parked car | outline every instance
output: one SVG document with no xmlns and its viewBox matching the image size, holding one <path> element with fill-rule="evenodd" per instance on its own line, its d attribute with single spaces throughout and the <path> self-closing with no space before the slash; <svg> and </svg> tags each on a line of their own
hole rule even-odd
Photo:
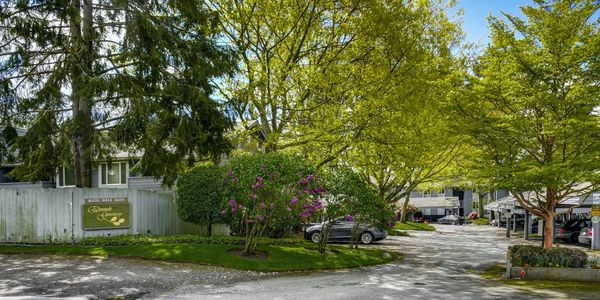
<svg viewBox="0 0 600 300">
<path fill-rule="evenodd" d="M 586 244 L 590 245 L 591 244 L 592 236 L 592 228 L 590 227 L 586 227 L 581 230 L 579 235 L 578 238 L 578 242 L 582 244 Z"/>
<path fill-rule="evenodd" d="M 555 230 L 555 239 L 573 243 L 577 242 L 579 236 L 582 229 L 586 227 L 591 227 L 591 221 L 588 219 L 576 219 L 574 220 L 569 220 L 557 226 Z"/>
<path fill-rule="evenodd" d="M 350 242 L 352 235 L 352 228 L 354 227 L 355 223 L 351 221 L 346 221 L 339 218 L 332 221 L 328 242 Z M 375 241 L 384 240 L 387 236 L 387 232 L 372 226 L 365 226 L 359 225 L 360 234 L 359 237 L 361 243 L 366 244 L 370 244 Z M 318 223 L 307 228 L 305 232 L 305 239 L 315 242 L 315 243 L 319 242 L 321 231 L 324 223 Z"/>
<path fill-rule="evenodd" d="M 413 218 L 414 222 L 418 222 L 419 223 L 424 222 L 424 216 L 422 212 L 418 211 L 419 212 L 414 213 Z"/>
<path fill-rule="evenodd" d="M 441 218 L 437 220 L 438 225 L 439 224 L 443 224 L 460 225 L 464 224 L 464 219 L 458 216 L 454 215 L 448 215 L 446 216 Z"/>
</svg>

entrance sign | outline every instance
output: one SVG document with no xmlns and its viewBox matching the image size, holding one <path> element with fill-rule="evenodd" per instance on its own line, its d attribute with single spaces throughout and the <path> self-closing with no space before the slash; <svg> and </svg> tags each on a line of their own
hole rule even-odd
<svg viewBox="0 0 600 300">
<path fill-rule="evenodd" d="M 599 216 L 600 218 L 600 205 L 592 205 L 591 215 L 592 217 L 597 216 Z"/>
<path fill-rule="evenodd" d="M 600 193 L 594 193 L 593 196 L 592 200 L 592 204 L 596 205 L 600 205 Z"/>
<path fill-rule="evenodd" d="M 130 228 L 130 206 L 128 202 L 128 198 L 91 198 L 89 199 L 85 199 L 82 212 L 82 222 L 84 231 L 85 230 L 116 229 L 125 228 Z"/>
</svg>

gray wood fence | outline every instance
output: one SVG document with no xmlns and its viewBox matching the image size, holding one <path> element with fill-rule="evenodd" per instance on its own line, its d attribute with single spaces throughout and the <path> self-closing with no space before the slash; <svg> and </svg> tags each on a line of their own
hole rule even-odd
<svg viewBox="0 0 600 300">
<path fill-rule="evenodd" d="M 0 243 L 65 243 L 76 242 L 87 236 L 96 236 L 134 234 L 142 234 L 163 235 L 187 233 L 194 234 L 206 234 L 206 227 L 185 223 L 178 219 L 176 212 L 176 206 L 172 195 L 136 189 L 102 189 L 98 188 L 84 189 L 71 188 L 59 189 L 36 188 L 26 189 L 0 189 Z M 82 207 L 85 199 L 92 198 L 118 198 L 127 197 L 131 206 L 130 227 L 126 229 L 116 229 L 84 231 L 82 224 Z M 213 234 L 219 235 L 228 234 L 228 229 L 224 226 L 213 226 Z"/>
</svg>

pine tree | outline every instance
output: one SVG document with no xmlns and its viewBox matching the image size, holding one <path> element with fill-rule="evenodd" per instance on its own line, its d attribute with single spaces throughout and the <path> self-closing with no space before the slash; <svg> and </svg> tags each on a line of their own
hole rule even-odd
<svg viewBox="0 0 600 300">
<path fill-rule="evenodd" d="M 71 165 L 75 168 L 76 187 L 91 186 L 91 168 L 95 161 L 106 158 L 118 147 L 142 154 L 138 168 L 143 174 L 164 177 L 165 184 L 171 184 L 184 166 L 209 155 L 215 157 L 230 147 L 223 134 L 231 123 L 221 111 L 217 102 L 211 99 L 213 80 L 229 72 L 234 66 L 231 52 L 217 42 L 218 15 L 198 1 L 92 0 L 75 0 L 35 1 L 13 0 L 0 3 L 0 83 L 4 99 L 15 99 L 14 104 L 5 107 L 1 122 L 3 126 L 26 126 L 28 133 L 15 141 L 22 163 L 12 174 L 18 178 L 34 181 L 53 176 L 57 166 Z"/>
</svg>

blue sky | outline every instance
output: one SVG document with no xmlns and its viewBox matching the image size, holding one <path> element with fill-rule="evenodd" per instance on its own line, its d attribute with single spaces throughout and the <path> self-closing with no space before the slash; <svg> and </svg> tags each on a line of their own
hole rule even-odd
<svg viewBox="0 0 600 300">
<path fill-rule="evenodd" d="M 477 43 L 482 46 L 486 46 L 489 41 L 489 30 L 487 26 L 487 19 L 488 15 L 501 16 L 501 11 L 516 16 L 523 17 L 519 7 L 533 4 L 534 2 L 530 0 L 458 0 L 457 6 L 450 12 L 453 13 L 458 9 L 462 8 L 464 12 L 462 19 L 463 19 L 463 29 L 469 42 Z"/>
</svg>

